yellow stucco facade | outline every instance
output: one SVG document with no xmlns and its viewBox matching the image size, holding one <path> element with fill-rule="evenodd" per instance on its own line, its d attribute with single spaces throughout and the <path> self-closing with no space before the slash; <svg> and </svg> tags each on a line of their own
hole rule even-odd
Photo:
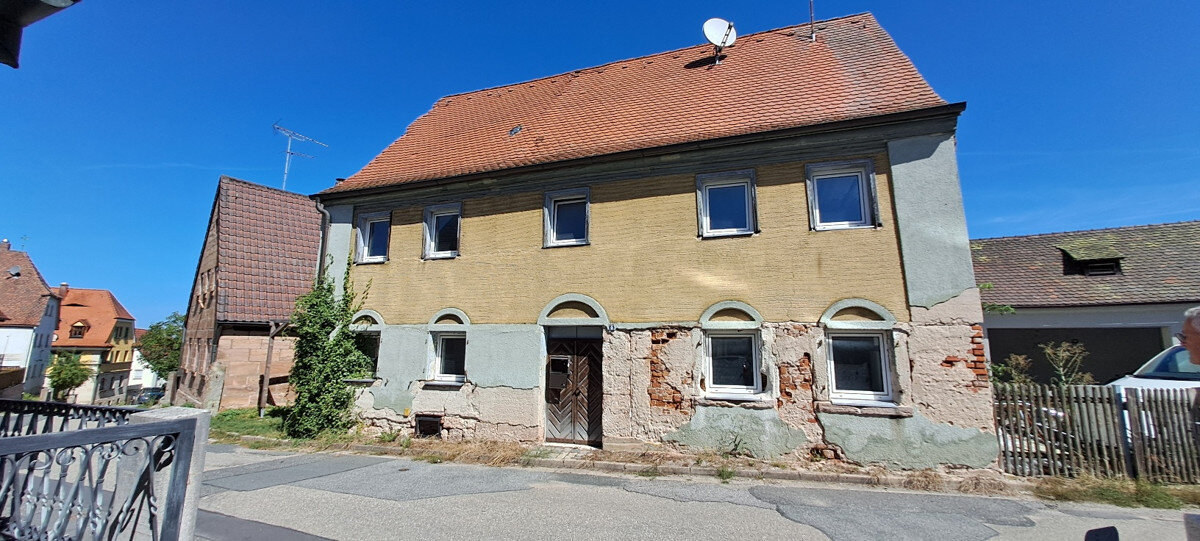
<svg viewBox="0 0 1200 541">
<path fill-rule="evenodd" d="M 435 312 L 448 307 L 462 309 L 474 324 L 534 323 L 549 301 L 564 293 L 580 293 L 598 300 L 613 322 L 643 323 L 696 321 L 705 309 L 723 300 L 741 300 L 758 310 L 766 321 L 815 322 L 834 301 L 850 297 L 865 298 L 885 307 L 901 322 L 909 317 L 886 155 L 872 157 L 882 227 L 811 231 L 803 161 L 755 167 L 758 233 L 749 236 L 701 239 L 697 235 L 696 175 L 684 174 L 603 182 L 590 185 L 589 245 L 543 249 L 543 191 L 492 194 L 478 193 L 437 203 L 462 203 L 460 255 L 453 259 L 422 260 L 424 204 L 393 207 L 387 263 L 354 265 L 352 276 L 359 289 L 371 284 L 366 306 L 379 312 L 389 324 L 425 324 Z"/>
</svg>

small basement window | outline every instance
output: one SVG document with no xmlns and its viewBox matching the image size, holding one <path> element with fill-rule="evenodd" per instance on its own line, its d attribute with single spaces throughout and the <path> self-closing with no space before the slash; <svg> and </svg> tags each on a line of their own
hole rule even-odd
<svg viewBox="0 0 1200 541">
<path fill-rule="evenodd" d="M 442 417 L 431 415 L 418 415 L 416 418 L 416 428 L 415 432 L 417 437 L 441 437 L 442 425 Z"/>
</svg>

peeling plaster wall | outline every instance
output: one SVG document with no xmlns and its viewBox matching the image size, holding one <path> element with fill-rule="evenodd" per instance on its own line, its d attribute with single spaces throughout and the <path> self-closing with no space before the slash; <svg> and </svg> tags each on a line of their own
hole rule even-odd
<svg viewBox="0 0 1200 541">
<path fill-rule="evenodd" d="M 355 401 L 361 417 L 371 430 L 411 433 L 415 416 L 428 414 L 443 416 L 444 437 L 456 440 L 476 438 L 511 441 L 539 441 L 543 400 L 541 396 L 542 359 L 544 355 L 542 330 L 538 325 L 504 325 L 462 326 L 462 331 L 467 333 L 467 383 L 459 387 L 426 386 L 426 382 L 432 378 L 433 347 L 428 325 L 386 325 L 380 332 L 380 349 L 376 383 L 361 393 Z"/>
<path fill-rule="evenodd" d="M 812 354 L 821 335 L 821 329 L 800 324 L 766 324 L 773 337 L 770 351 L 778 366 L 779 395 L 776 401 L 777 414 L 789 426 L 803 431 L 807 441 L 819 442 L 824 440 L 823 431 L 814 412 Z"/>
<path fill-rule="evenodd" d="M 825 413 L 818 413 L 829 442 L 838 445 L 849 459 L 862 464 L 881 463 L 889 466 L 908 469 L 931 468 L 944 464 L 983 468 L 993 463 L 997 459 L 998 445 L 995 435 L 970 428 L 961 428 L 933 422 L 917 411 L 911 418 L 887 418 Z"/>
</svg>

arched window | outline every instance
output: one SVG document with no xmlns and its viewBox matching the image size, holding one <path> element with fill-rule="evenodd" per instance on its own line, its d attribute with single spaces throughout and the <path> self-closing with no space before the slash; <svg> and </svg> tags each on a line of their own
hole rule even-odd
<svg viewBox="0 0 1200 541">
<path fill-rule="evenodd" d="M 763 386 L 761 363 L 762 342 L 759 330 L 762 324 L 762 317 L 754 308 L 740 301 L 722 301 L 708 308 L 700 317 L 700 323 L 704 338 L 704 372 L 705 390 L 708 396 L 729 399 L 748 399 L 762 392 Z"/>
<path fill-rule="evenodd" d="M 893 354 L 894 349 L 892 331 L 896 322 L 895 317 L 881 305 L 864 299 L 851 298 L 839 301 L 830 306 L 821 317 L 820 322 L 825 331 L 826 340 L 825 351 L 830 377 L 830 400 L 842 403 L 876 405 L 880 403 L 891 404 L 895 402 L 894 381 L 895 377 Z"/>
</svg>

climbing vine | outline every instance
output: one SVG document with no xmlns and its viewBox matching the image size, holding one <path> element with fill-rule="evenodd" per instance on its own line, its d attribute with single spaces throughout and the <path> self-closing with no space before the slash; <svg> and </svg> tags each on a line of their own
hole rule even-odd
<svg viewBox="0 0 1200 541">
<path fill-rule="evenodd" d="M 336 286 L 324 273 L 317 278 L 311 291 L 298 299 L 292 322 L 297 338 L 295 346 L 295 361 L 289 378 L 295 394 L 294 403 L 283 423 L 283 428 L 290 437 L 311 438 L 325 431 L 339 431 L 347 429 L 352 421 L 353 390 L 343 380 L 369 375 L 370 359 L 356 348 L 353 332 L 350 328 L 351 318 L 363 303 L 357 299 L 347 267 L 340 296 L 335 294 Z M 361 299 L 367 298 L 365 290 Z"/>
</svg>

